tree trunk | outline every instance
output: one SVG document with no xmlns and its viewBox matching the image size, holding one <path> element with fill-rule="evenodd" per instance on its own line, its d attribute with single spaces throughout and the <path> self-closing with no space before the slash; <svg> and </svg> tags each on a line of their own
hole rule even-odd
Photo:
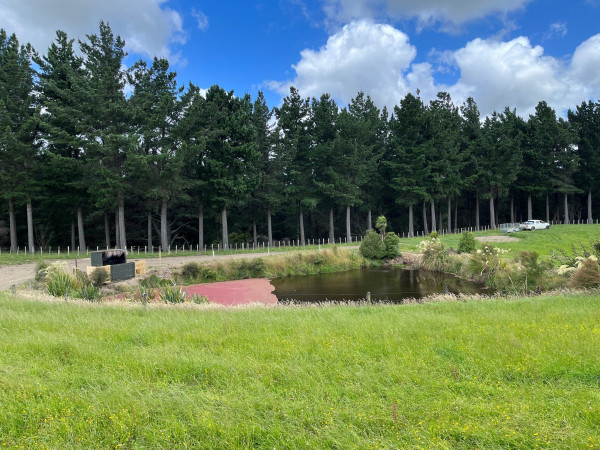
<svg viewBox="0 0 600 450">
<path fill-rule="evenodd" d="M 413 205 L 410 205 L 409 208 L 409 224 L 408 237 L 414 237 L 414 226 L 413 209 Z"/>
<path fill-rule="evenodd" d="M 76 241 L 75 224 L 74 220 L 71 220 L 71 250 L 73 250 L 73 252 L 76 248 Z"/>
<path fill-rule="evenodd" d="M 565 191 L 564 196 L 564 222 L 565 224 L 569 224 L 569 220 L 568 203 L 568 195 Z"/>
<path fill-rule="evenodd" d="M 84 228 L 83 221 L 82 207 L 78 205 L 77 213 L 77 217 L 78 225 L 77 223 L 78 231 L 78 236 L 80 248 L 84 251 L 87 249 L 85 238 Z"/>
<path fill-rule="evenodd" d="M 14 210 L 14 206 L 11 198 L 8 200 L 9 208 L 9 220 L 10 236 L 10 240 L 11 252 L 16 253 L 17 251 L 18 245 L 16 229 L 16 222 Z"/>
<path fill-rule="evenodd" d="M 367 228 L 368 230 L 372 230 L 373 229 L 372 224 L 372 213 L 370 208 L 368 211 L 368 215 L 367 219 L 368 223 Z"/>
<path fill-rule="evenodd" d="M 427 212 L 426 203 L 427 202 L 423 201 L 423 215 L 424 233 L 425 235 L 429 235 L 428 224 Z"/>
<path fill-rule="evenodd" d="M 255 247 L 257 247 L 257 232 L 256 221 L 254 221 L 253 224 L 253 242 Z"/>
<path fill-rule="evenodd" d="M 490 206 L 490 226 L 491 230 L 496 228 L 495 217 L 494 198 L 492 194 L 490 192 L 489 208 Z"/>
<path fill-rule="evenodd" d="M 169 250 L 169 239 L 167 227 L 168 225 L 167 220 L 168 214 L 168 204 L 166 199 L 161 200 L 161 246 L 164 252 Z"/>
<path fill-rule="evenodd" d="M 222 213 L 222 237 L 223 249 L 225 250 L 229 249 L 228 233 L 227 214 L 226 208 L 227 207 L 223 206 Z"/>
<path fill-rule="evenodd" d="M 351 215 L 351 208 L 348 204 L 347 206 L 346 215 L 346 225 L 347 241 L 348 243 L 352 243 L 351 227 L 350 223 Z"/>
<path fill-rule="evenodd" d="M 455 232 L 459 231 L 458 230 L 458 201 L 455 201 L 454 208 L 454 224 Z"/>
<path fill-rule="evenodd" d="M 514 198 L 515 197 L 511 196 L 511 204 L 510 202 L 511 210 L 511 223 L 515 223 L 515 219 L 514 202 Z"/>
<path fill-rule="evenodd" d="M 300 235 L 300 242 L 302 246 L 304 246 L 305 240 L 304 226 L 303 213 L 302 207 L 300 207 L 299 217 Z"/>
<path fill-rule="evenodd" d="M 274 246 L 273 245 L 272 229 L 271 216 L 271 212 L 270 207 L 267 212 L 267 219 L 268 231 L 268 242 L 270 247 Z"/>
<path fill-rule="evenodd" d="M 28 239 L 28 244 L 30 253 L 33 254 L 35 253 L 34 232 L 33 228 L 32 205 L 30 198 L 27 204 L 27 217 Z"/>
<path fill-rule="evenodd" d="M 549 223 L 550 223 L 550 214 L 549 201 L 549 197 L 547 193 L 546 195 L 546 222 Z"/>
<path fill-rule="evenodd" d="M 436 220 L 435 207 L 435 203 L 432 199 L 431 203 L 431 207 L 432 225 L 432 232 L 437 232 Z"/>
<path fill-rule="evenodd" d="M 153 247 L 152 230 L 152 214 L 149 210 L 147 213 L 147 248 L 149 252 L 152 252 Z"/>
<path fill-rule="evenodd" d="M 592 210 L 592 194 L 591 190 L 592 189 L 588 190 L 587 203 L 587 221 L 588 225 L 593 223 Z"/>
<path fill-rule="evenodd" d="M 528 210 L 527 214 L 528 220 L 532 220 L 533 217 L 532 212 L 532 200 L 531 193 L 528 193 L 527 205 Z"/>
<path fill-rule="evenodd" d="M 329 215 L 329 242 L 335 244 L 334 229 L 333 210 L 334 209 L 330 208 Z"/>
<path fill-rule="evenodd" d="M 204 230 L 203 221 L 204 217 L 203 210 L 203 203 L 201 200 L 199 203 L 198 218 L 198 222 L 199 232 L 198 239 L 199 251 L 203 251 L 204 247 Z"/>
<path fill-rule="evenodd" d="M 119 217 L 119 211 L 118 207 L 115 213 L 115 248 L 119 248 L 120 244 L 120 236 Z"/>
<path fill-rule="evenodd" d="M 119 200 L 118 212 L 119 218 L 119 244 L 120 248 L 126 250 L 127 246 L 126 239 L 125 218 L 124 213 L 124 201 L 122 197 Z"/>
<path fill-rule="evenodd" d="M 447 221 L 448 233 L 451 233 L 452 231 L 452 219 L 451 199 L 452 198 L 448 197 L 448 209 L 447 216 L 448 214 Z"/>
<path fill-rule="evenodd" d="M 476 227 L 475 225 L 476 231 L 480 231 L 480 214 L 479 195 L 477 190 L 476 195 Z"/>
<path fill-rule="evenodd" d="M 110 248 L 111 243 L 110 242 L 110 226 L 109 222 L 108 213 L 104 211 L 104 219 L 105 235 L 105 239 L 107 248 Z"/>
</svg>

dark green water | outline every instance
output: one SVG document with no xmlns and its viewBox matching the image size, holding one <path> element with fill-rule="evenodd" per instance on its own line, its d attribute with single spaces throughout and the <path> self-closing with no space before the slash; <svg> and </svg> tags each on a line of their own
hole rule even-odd
<svg viewBox="0 0 600 450">
<path fill-rule="evenodd" d="M 341 301 L 345 300 L 354 301 L 365 300 L 367 291 L 371 293 L 371 301 L 379 301 L 400 303 L 407 298 L 421 298 L 434 294 L 447 293 L 460 294 L 489 294 L 489 291 L 476 284 L 447 275 L 417 270 L 409 270 L 395 267 L 391 268 L 363 269 L 328 274 L 287 277 L 271 280 L 275 288 L 274 293 L 280 302 L 288 301 L 301 302 Z"/>
</svg>

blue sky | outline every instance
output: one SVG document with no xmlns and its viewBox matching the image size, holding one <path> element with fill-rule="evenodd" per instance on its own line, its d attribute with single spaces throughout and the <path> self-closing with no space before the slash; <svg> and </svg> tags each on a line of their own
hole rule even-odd
<svg viewBox="0 0 600 450">
<path fill-rule="evenodd" d="M 155 55 L 168 57 L 182 84 L 191 81 L 202 88 L 217 84 L 240 95 L 248 91 L 254 98 L 259 89 L 264 92 L 270 106 L 278 106 L 291 85 L 295 85 L 303 96 L 317 96 L 328 91 L 342 107 L 361 89 L 370 95 L 379 106 L 393 107 L 406 93 L 419 91 L 425 101 L 431 100 L 440 90 L 449 91 L 458 106 L 471 95 L 484 115 L 509 106 L 526 118 L 540 100 L 545 100 L 561 114 L 587 100 L 597 100 L 600 96 L 600 0 L 453 0 L 297 0 L 208 2 L 195 0 L 105 0 L 101 2 L 80 0 L 4 0 L 0 6 L 0 25 L 43 52 L 52 40 L 56 29 L 64 29 L 71 37 L 83 39 L 86 34 L 95 33 L 100 20 L 106 20 L 127 42 L 127 66 L 140 58 L 148 59 Z"/>
</svg>

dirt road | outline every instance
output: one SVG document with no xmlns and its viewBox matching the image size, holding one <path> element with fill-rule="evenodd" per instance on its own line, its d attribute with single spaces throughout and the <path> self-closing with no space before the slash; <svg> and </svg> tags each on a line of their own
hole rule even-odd
<svg viewBox="0 0 600 450">
<path fill-rule="evenodd" d="M 34 278 L 36 264 L 32 263 L 12 266 L 4 266 L 0 267 L 0 291 L 9 289 L 13 285 L 19 285 L 25 283 L 29 280 Z M 178 267 L 185 263 L 193 261 L 200 262 L 207 262 L 213 260 L 213 256 L 181 256 L 183 257 L 150 258 L 146 259 L 147 269 L 169 269 Z M 269 256 L 267 252 L 263 253 L 254 253 L 227 255 L 215 255 L 214 260 L 240 259 L 263 257 Z M 76 266 L 85 273 L 86 267 L 91 265 L 91 258 L 80 258 L 82 259 L 68 261 L 69 266 L 74 269 Z M 145 258 L 129 258 L 130 261 Z M 271 253 L 273 255 L 279 253 Z"/>
</svg>

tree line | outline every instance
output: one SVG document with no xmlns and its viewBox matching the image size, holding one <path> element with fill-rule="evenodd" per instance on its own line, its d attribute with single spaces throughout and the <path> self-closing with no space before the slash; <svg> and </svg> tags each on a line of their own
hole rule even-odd
<svg viewBox="0 0 600 450">
<path fill-rule="evenodd" d="M 3 215 L 8 217 L 5 240 L 14 252 L 25 236 L 29 248 L 72 242 L 71 247 L 143 245 L 168 247 L 174 243 L 203 245 L 218 242 L 226 249 L 231 243 L 292 238 L 304 245 L 306 237 L 336 239 L 341 235 L 349 240 L 372 227 L 372 211 L 388 216 L 392 229 L 407 230 L 408 234 L 464 227 L 497 226 L 500 221 L 514 222 L 539 216 L 549 220 L 593 220 L 592 211 L 600 180 L 600 102 L 584 102 L 563 119 L 543 100 L 526 121 L 509 108 L 482 118 L 472 97 L 458 107 L 444 91 L 428 103 L 409 93 L 390 111 L 378 108 L 367 94 L 360 92 L 342 109 L 327 93 L 318 98 L 303 98 L 293 86 L 279 107 L 269 108 L 263 94 L 238 96 L 216 85 L 205 91 L 194 85 L 180 86 L 166 59 L 154 58 L 151 64 L 141 60 L 124 70 L 125 42 L 102 21 L 97 32 L 77 44 L 61 31 L 43 56 L 0 29 L 0 193 Z"/>
</svg>

